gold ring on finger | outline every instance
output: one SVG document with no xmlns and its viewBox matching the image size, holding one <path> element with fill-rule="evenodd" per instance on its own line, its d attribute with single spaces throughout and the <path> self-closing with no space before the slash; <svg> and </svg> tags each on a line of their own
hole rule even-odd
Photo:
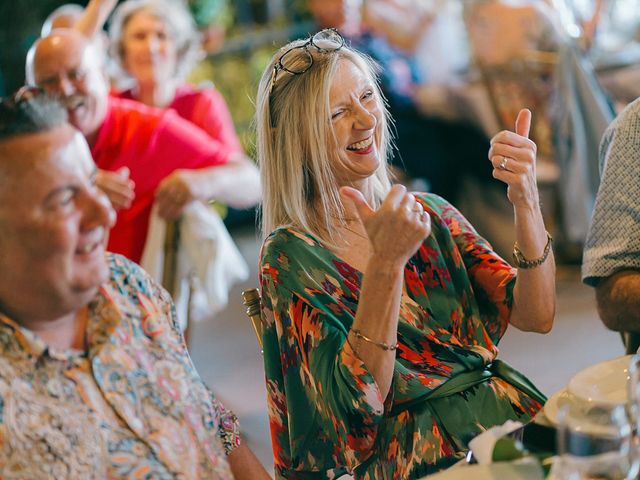
<svg viewBox="0 0 640 480">
<path fill-rule="evenodd" d="M 507 166 L 508 158 L 509 157 L 503 156 L 503 158 L 500 164 L 499 163 L 499 168 L 502 170 L 507 170 Z"/>
</svg>

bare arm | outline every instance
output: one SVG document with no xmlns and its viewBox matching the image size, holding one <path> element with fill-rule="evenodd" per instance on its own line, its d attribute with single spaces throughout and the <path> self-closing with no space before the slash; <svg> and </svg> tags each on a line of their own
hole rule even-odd
<svg viewBox="0 0 640 480">
<path fill-rule="evenodd" d="M 540 266 L 529 269 L 519 269 L 514 289 L 514 299 L 510 322 L 520 330 L 546 333 L 551 330 L 555 314 L 556 303 L 555 280 L 555 263 L 553 251 L 550 251 L 546 261 Z M 535 209 L 515 209 L 516 237 L 523 255 L 528 259 L 535 259 L 541 256 L 547 241 L 542 215 L 539 208 Z"/>
<path fill-rule="evenodd" d="M 607 328 L 617 331 L 629 331 L 640 332 L 640 271 L 632 270 L 623 270 L 601 280 L 596 287 L 596 297 L 598 312 L 603 322 Z"/>
<path fill-rule="evenodd" d="M 373 254 L 365 269 L 368 273 L 364 276 L 356 314 L 349 337 L 349 341 L 360 358 L 365 364 L 375 380 L 383 399 L 388 395 L 391 385 L 395 360 L 395 352 L 390 350 L 386 351 L 371 343 L 356 338 L 352 332 L 356 328 L 369 338 L 392 345 L 397 342 L 397 330 L 402 290 L 404 265 L 387 263 Z"/>
<path fill-rule="evenodd" d="M 97 33 L 101 31 L 107 19 L 116 5 L 118 0 L 90 0 L 83 15 L 74 26 L 73 28 L 81 33 L 88 38 L 94 37 Z"/>
<path fill-rule="evenodd" d="M 235 480 L 264 480 L 271 479 L 267 472 L 255 455 L 243 441 L 239 446 L 232 451 L 227 457 Z"/>
<path fill-rule="evenodd" d="M 261 198 L 261 188 L 258 169 L 244 154 L 235 154 L 227 164 L 194 170 L 177 170 L 163 180 L 156 191 L 156 199 L 159 209 L 159 214 L 164 218 L 171 220 L 178 218 L 188 203 L 195 200 L 207 201 L 212 200 L 220 201 L 235 208 L 247 208 L 257 204 Z"/>
<path fill-rule="evenodd" d="M 357 310 L 348 339 L 359 357 L 366 365 L 374 379 L 384 399 L 388 395 L 391 385 L 396 353 L 357 337 L 354 332 L 359 331 L 368 338 L 394 346 L 397 341 L 397 331 L 405 265 L 431 231 L 430 219 L 412 194 L 408 193 L 403 186 L 395 185 L 377 212 L 371 209 L 360 192 L 348 187 L 341 189 L 341 193 L 355 204 L 359 216 L 365 227 L 372 249 L 372 253 L 367 263 Z"/>
<path fill-rule="evenodd" d="M 502 131 L 493 138 L 489 156 L 494 167 L 493 176 L 508 185 L 507 195 L 514 207 L 517 242 L 525 258 L 532 260 L 539 258 L 542 254 L 547 241 L 542 214 L 540 210 L 538 193 L 535 174 L 536 146 L 528 137 L 531 119 L 531 112 L 522 109 L 516 121 L 516 132 Z M 555 264 L 552 251 L 543 264 L 529 269 L 519 269 L 514 291 L 514 297 L 510 323 L 521 330 L 545 333 L 551 329 L 555 313 L 556 296 L 555 291 Z"/>
<path fill-rule="evenodd" d="M 604 5 L 604 0 L 596 0 L 593 12 L 590 18 L 584 20 L 583 25 L 582 24 L 583 30 L 584 45 L 587 52 L 592 47 L 595 39 L 597 27 L 599 23 L 601 18 Z"/>
<path fill-rule="evenodd" d="M 196 198 L 203 200 L 218 200 L 235 208 L 247 208 L 255 205 L 261 201 L 261 187 L 259 173 L 254 163 L 243 154 L 236 154 L 227 164 L 196 171 L 199 175 L 196 179 Z"/>
</svg>

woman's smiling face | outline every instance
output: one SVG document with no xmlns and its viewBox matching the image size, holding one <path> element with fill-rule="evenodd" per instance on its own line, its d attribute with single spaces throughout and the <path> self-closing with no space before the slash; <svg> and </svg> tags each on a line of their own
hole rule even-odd
<svg viewBox="0 0 640 480">
<path fill-rule="evenodd" d="M 160 83 L 170 79 L 176 74 L 177 54 L 176 46 L 170 35 L 166 25 L 161 19 L 146 10 L 141 10 L 131 16 L 125 27 L 123 37 L 123 64 L 125 68 L 139 83 Z"/>
<path fill-rule="evenodd" d="M 337 178 L 340 185 L 356 185 L 374 174 L 381 162 L 377 134 L 383 114 L 380 105 L 380 99 L 370 78 L 357 66 L 352 62 L 344 58 L 339 63 L 330 88 L 330 96 L 329 100 L 331 121 L 336 140 L 336 146 L 339 160 L 334 169 Z"/>
</svg>

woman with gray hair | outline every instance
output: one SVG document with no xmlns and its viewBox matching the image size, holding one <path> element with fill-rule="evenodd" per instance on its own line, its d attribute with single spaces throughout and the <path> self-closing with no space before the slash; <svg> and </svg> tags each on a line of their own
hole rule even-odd
<svg viewBox="0 0 640 480">
<path fill-rule="evenodd" d="M 195 64 L 203 55 L 200 42 L 200 37 L 193 20 L 183 3 L 178 0 L 128 0 L 118 6 L 110 22 L 109 34 L 111 55 L 117 65 L 116 83 L 130 87 L 116 96 L 137 100 L 151 106 L 174 109 L 180 115 L 193 123 L 226 146 L 238 152 L 242 151 L 228 108 L 221 94 L 212 87 L 196 88 L 185 83 L 185 79 Z"/>
<path fill-rule="evenodd" d="M 434 194 L 411 194 L 401 185 L 392 186 L 388 172 L 390 121 L 369 59 L 346 45 L 337 31 L 329 29 L 286 45 L 275 54 L 261 79 L 257 97 L 257 148 L 264 195 L 262 223 L 265 239 L 261 255 L 260 278 L 263 302 L 263 345 L 270 421 L 277 478 L 324 479 L 350 474 L 359 479 L 414 479 L 449 466 L 462 456 L 469 440 L 485 429 L 511 419 L 529 421 L 546 399 L 523 375 L 497 359 L 499 341 L 509 324 L 525 331 L 548 332 L 552 326 L 555 308 L 555 270 L 550 239 L 543 224 L 535 178 L 535 144 L 527 138 L 532 113 L 522 110 L 514 132 L 504 131 L 494 137 L 489 155 L 495 177 L 508 185 L 508 198 L 514 206 L 517 235 L 514 260 L 517 270 L 499 257 L 455 208 Z"/>
</svg>

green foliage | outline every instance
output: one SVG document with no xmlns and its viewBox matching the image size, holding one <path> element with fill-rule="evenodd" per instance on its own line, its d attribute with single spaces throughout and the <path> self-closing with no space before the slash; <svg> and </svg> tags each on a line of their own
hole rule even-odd
<svg viewBox="0 0 640 480">
<path fill-rule="evenodd" d="M 188 0 L 188 6 L 190 10 L 198 28 L 203 28 L 213 23 L 227 26 L 230 18 L 228 0 Z"/>
<path fill-rule="evenodd" d="M 221 52 L 202 61 L 190 76 L 189 81 L 195 85 L 205 81 L 212 82 L 224 97 L 229 107 L 239 136 L 245 150 L 250 156 L 254 156 L 255 148 L 255 136 L 252 130 L 252 123 L 255 112 L 255 100 L 259 78 L 271 57 L 277 48 L 274 41 L 266 40 L 258 47 L 248 39 L 246 46 L 238 49 L 233 48 L 231 52 Z M 285 18 L 280 17 L 268 19 L 266 24 L 260 24 L 256 16 L 258 11 L 267 10 L 265 4 L 268 0 L 252 0 L 241 4 L 248 9 L 249 17 L 254 17 L 254 24 L 234 24 L 239 12 L 240 4 L 229 0 L 187 0 L 198 26 L 202 27 L 212 23 L 220 24 L 226 27 L 228 39 L 242 39 L 247 33 L 283 29 L 311 19 L 306 0 L 285 0 Z M 280 44 L 285 42 L 279 39 Z"/>
<path fill-rule="evenodd" d="M 238 134 L 247 154 L 253 157 L 255 150 L 255 136 L 252 130 L 252 123 L 255 112 L 255 100 L 259 78 L 276 48 L 271 46 L 263 46 L 242 55 L 226 55 L 207 59 L 200 64 L 190 77 L 190 81 L 195 84 L 208 80 L 213 82 L 215 86 L 225 98 L 231 112 Z"/>
</svg>

